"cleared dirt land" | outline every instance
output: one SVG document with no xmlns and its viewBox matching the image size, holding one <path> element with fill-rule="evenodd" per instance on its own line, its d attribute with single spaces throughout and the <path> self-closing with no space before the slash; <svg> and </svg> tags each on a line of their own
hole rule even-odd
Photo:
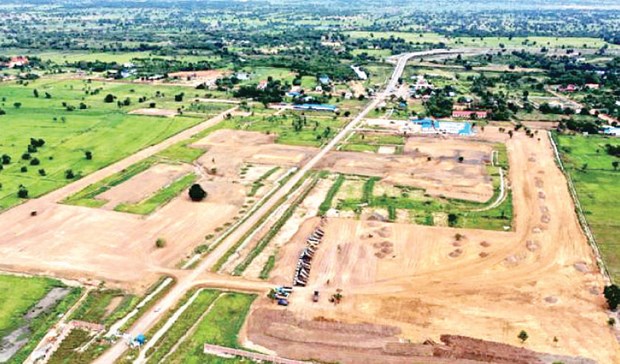
<svg viewBox="0 0 620 364">
<path fill-rule="evenodd" d="M 386 182 L 396 185 L 412 186 L 425 189 L 429 195 L 469 200 L 479 202 L 487 202 L 493 195 L 492 179 L 487 174 L 486 165 L 490 164 L 493 147 L 491 143 L 442 137 L 409 137 L 406 142 L 403 155 L 389 155 L 354 152 L 332 152 L 321 163 L 319 167 L 333 172 L 381 177 Z M 459 157 L 464 158 L 460 162 Z"/>
<path fill-rule="evenodd" d="M 596 266 L 592 251 L 579 227 L 564 177 L 556 166 L 550 143 L 544 133 L 539 141 L 519 133 L 507 141 L 515 213 L 514 232 L 499 232 L 443 228 L 335 218 L 328 219 L 324 239 L 314 257 L 308 287 L 295 289 L 290 306 L 283 310 L 263 299 L 259 301 L 248 323 L 248 340 L 277 352 L 286 357 L 348 362 L 411 362 L 403 353 L 411 350 L 410 355 L 427 356 L 429 347 L 398 347 L 403 338 L 419 344 L 428 339 L 438 343 L 442 334 L 461 335 L 519 346 L 536 351 L 594 359 L 601 363 L 620 362 L 620 350 L 612 330 L 608 327 L 602 294 L 604 281 Z M 319 221 L 307 220 L 288 245 L 282 247 L 271 278 L 274 283 L 290 285 L 301 248 Z M 342 289 L 343 301 L 338 306 L 327 301 L 338 289 Z M 522 346 L 517 336 L 522 329 L 528 332 L 529 338 Z M 313 303 L 311 297 L 314 290 L 321 291 L 320 302 Z M 490 140 L 496 141 L 498 134 L 488 130 Z M 553 358 L 549 361 L 573 362 L 564 358 Z M 420 150 L 428 146 L 420 143 Z"/>
<path fill-rule="evenodd" d="M 0 225 L 3 233 L 0 237 L 0 268 L 5 270 L 38 273 L 84 280 L 103 280 L 112 285 L 139 291 L 147 288 L 159 274 L 167 272 L 174 274 L 171 270 L 197 246 L 205 242 L 205 236 L 215 233 L 217 229 L 230 224 L 247 205 L 261 197 L 260 193 L 250 198 L 247 194 L 252 182 L 241 178 L 242 167 L 248 163 L 263 163 L 285 167 L 296 166 L 316 149 L 263 144 L 272 140 L 262 134 L 221 130 L 212 134 L 195 145 L 207 151 L 194 165 L 167 166 L 157 165 L 111 189 L 99 197 L 121 202 L 142 200 L 149 191 L 159 189 L 178 174 L 193 170 L 199 177 L 198 181 L 209 194 L 205 201 L 198 203 L 191 202 L 185 191 L 147 217 L 102 209 L 63 205 L 56 203 L 77 190 L 71 186 L 39 199 L 34 199 L 2 214 Z M 160 237 L 168 241 L 165 248 L 157 249 L 154 242 Z M 31 211 L 37 211 L 37 216 L 31 216 Z"/>
<path fill-rule="evenodd" d="M 97 199 L 101 199 L 107 201 L 103 208 L 112 209 L 121 203 L 136 203 L 143 200 L 165 186 L 192 170 L 192 166 L 185 164 L 172 165 L 168 164 L 158 164 L 139 174 L 118 186 L 116 186 L 105 192 L 97 196 Z"/>
</svg>

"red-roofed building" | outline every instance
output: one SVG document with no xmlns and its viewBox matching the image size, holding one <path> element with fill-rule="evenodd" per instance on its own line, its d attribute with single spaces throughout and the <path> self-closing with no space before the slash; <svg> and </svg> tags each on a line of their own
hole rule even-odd
<svg viewBox="0 0 620 364">
<path fill-rule="evenodd" d="M 565 87 L 563 86 L 559 86 L 557 89 L 558 91 L 563 92 L 575 92 L 579 90 L 579 87 L 573 84 L 570 84 Z"/>
<path fill-rule="evenodd" d="M 488 117 L 488 111 L 480 111 L 460 110 L 453 110 L 452 117 L 455 118 L 471 119 L 473 114 L 478 119 L 483 119 Z"/>
<path fill-rule="evenodd" d="M 11 58 L 7 65 L 8 68 L 21 67 L 29 64 L 29 61 L 27 57 L 21 56 L 15 56 Z"/>
<path fill-rule="evenodd" d="M 257 89 L 260 90 L 265 90 L 267 88 L 268 82 L 269 81 L 262 80 L 264 81 L 259 81 L 261 82 L 257 85 Z"/>
</svg>

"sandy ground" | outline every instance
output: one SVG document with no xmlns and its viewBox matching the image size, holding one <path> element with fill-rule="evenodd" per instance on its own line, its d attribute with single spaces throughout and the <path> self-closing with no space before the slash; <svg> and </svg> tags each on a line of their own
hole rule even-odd
<svg viewBox="0 0 620 364">
<path fill-rule="evenodd" d="M 183 85 L 197 86 L 203 83 L 207 83 L 208 84 L 213 83 L 219 78 L 225 75 L 230 73 L 230 71 L 216 70 L 205 70 L 203 71 L 186 71 L 171 73 L 167 76 L 176 80 L 176 83 Z"/>
<path fill-rule="evenodd" d="M 382 177 L 383 181 L 397 185 L 411 186 L 425 189 L 429 195 L 463 199 L 480 202 L 487 202 L 493 195 L 492 181 L 486 170 L 486 165 L 490 163 L 493 144 L 485 142 L 444 137 L 422 136 L 415 136 L 407 139 L 403 155 L 374 154 L 353 152 L 332 152 L 320 163 L 320 168 L 340 173 Z M 459 157 L 464 157 L 463 162 L 459 162 Z"/>
<path fill-rule="evenodd" d="M 564 177 L 556 166 L 549 141 L 545 136 L 538 141 L 519 133 L 507 142 L 511 166 L 510 171 L 515 212 L 514 232 L 466 230 L 330 218 L 326 228 L 326 238 L 314 256 L 309 287 L 296 289 L 286 312 L 294 313 L 294 320 L 306 320 L 314 325 L 324 320 L 352 324 L 366 323 L 398 329 L 398 333 L 371 338 L 374 349 L 387 348 L 397 338 L 420 342 L 430 339 L 438 342 L 441 334 L 457 334 L 520 346 L 517 334 L 526 329 L 530 337 L 523 346 L 536 351 L 592 358 L 603 364 L 620 362 L 620 347 L 608 325 L 601 292 L 604 282 L 596 267 L 592 252 L 578 224 Z M 297 338 L 306 334 L 310 341 L 317 340 L 313 352 L 332 352 L 328 357 L 345 362 L 357 362 L 354 356 L 342 358 L 342 352 L 370 349 L 368 341 L 348 336 L 346 343 L 336 329 L 310 330 L 286 317 L 277 318 L 269 311 L 259 311 L 263 307 L 277 308 L 265 300 L 260 300 L 250 321 L 248 339 L 258 345 L 277 350 L 280 355 L 301 358 L 303 345 Z M 304 244 L 304 239 L 314 228 L 318 221 L 308 220 L 281 252 L 272 276 L 273 283 L 290 284 L 298 255 Z M 327 300 L 338 288 L 342 289 L 343 302 L 335 306 Z M 321 292 L 320 303 L 311 303 L 311 294 L 315 289 Z M 383 362 L 375 359 L 369 351 L 366 362 Z M 456 232 L 465 236 L 459 240 L 455 236 Z M 488 138 L 499 138 L 491 131 Z"/>
<path fill-rule="evenodd" d="M 158 164 L 133 177 L 120 185 L 114 187 L 96 197 L 107 202 L 102 208 L 112 209 L 121 203 L 138 203 L 164 187 L 168 185 L 191 171 L 192 167 L 186 164 L 170 165 L 172 164 Z"/>
<path fill-rule="evenodd" d="M 152 116 L 169 117 L 173 117 L 179 114 L 176 110 L 163 109 L 149 108 L 143 108 L 141 109 L 137 109 L 130 112 L 128 113 L 130 114 L 141 115 Z"/>
</svg>

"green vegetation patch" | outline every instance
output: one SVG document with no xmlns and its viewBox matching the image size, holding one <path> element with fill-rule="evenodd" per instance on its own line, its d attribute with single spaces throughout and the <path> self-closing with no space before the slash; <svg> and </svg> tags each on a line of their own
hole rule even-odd
<svg viewBox="0 0 620 364">
<path fill-rule="evenodd" d="M 0 275 L 0 320 L 0 338 L 4 337 L 20 327 L 25 326 L 30 330 L 26 334 L 27 343 L 10 358 L 8 363 L 23 363 L 28 356 L 47 332 L 72 305 L 78 300 L 81 290 L 77 288 L 70 289 L 69 293 L 54 306 L 48 310 L 39 314 L 36 318 L 28 320 L 23 316 L 45 296 L 53 287 L 63 287 L 61 283 L 52 279 L 23 277 Z"/>
<path fill-rule="evenodd" d="M 121 318 L 129 312 L 131 308 L 138 303 L 139 298 L 134 295 L 126 294 L 119 290 L 96 290 L 90 292 L 87 297 L 82 303 L 74 312 L 71 319 L 104 324 L 110 324 Z"/>
<path fill-rule="evenodd" d="M 620 221 L 617 217 L 620 210 L 620 171 L 614 166 L 614 162 L 620 163 L 620 158 L 606 154 L 606 144 L 620 146 L 620 140 L 611 138 L 575 135 L 576 136 L 560 135 L 556 137 L 559 150 L 566 169 L 572 179 L 587 221 L 591 228 L 608 269 L 613 280 L 617 282 L 620 277 L 620 241 L 618 241 L 618 231 L 620 231 Z"/>
<path fill-rule="evenodd" d="M 169 353 L 172 348 L 195 324 L 221 293 L 222 292 L 211 290 L 203 290 L 198 295 L 195 300 L 183 313 L 166 333 L 151 349 L 148 354 L 148 363 L 160 363 L 164 356 Z"/>
<path fill-rule="evenodd" d="M 169 363 L 177 363 L 196 364 L 205 362 L 206 356 L 203 352 L 203 345 L 207 343 L 235 348 L 239 348 L 238 338 L 238 334 L 244 322 L 249 311 L 250 307 L 256 296 L 252 295 L 237 293 L 227 293 L 218 299 L 210 311 L 198 325 L 193 335 L 187 340 L 181 343 L 177 350 L 164 362 Z"/>
<path fill-rule="evenodd" d="M 137 108 L 149 108 L 153 102 L 158 108 L 180 109 L 190 105 L 189 101 L 175 102 L 174 95 L 188 88 L 167 86 L 155 87 L 147 85 L 110 83 L 82 80 L 39 79 L 21 85 L 14 83 L 0 83 L 0 107 L 5 114 L 0 116 L 3 128 L 0 138 L 0 154 L 10 156 L 10 164 L 4 164 L 0 174 L 0 210 L 11 207 L 23 201 L 18 195 L 20 185 L 25 187 L 30 198 L 37 197 L 67 184 L 76 179 L 91 173 L 142 149 L 155 144 L 196 124 L 230 106 L 217 104 L 204 113 L 195 113 L 168 118 L 131 114 Z M 45 142 L 35 148 L 30 147 L 31 138 Z M 110 102 L 106 102 L 110 94 Z"/>
</svg>

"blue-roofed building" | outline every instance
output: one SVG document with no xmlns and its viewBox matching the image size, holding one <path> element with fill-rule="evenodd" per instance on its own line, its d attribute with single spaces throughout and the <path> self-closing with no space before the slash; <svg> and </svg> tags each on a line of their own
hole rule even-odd
<svg viewBox="0 0 620 364">
<path fill-rule="evenodd" d="M 602 128 L 602 133 L 606 135 L 616 136 L 620 136 L 620 127 L 616 127 L 608 126 Z"/>
<path fill-rule="evenodd" d="M 292 97 L 297 97 L 301 95 L 301 93 L 300 92 L 290 91 L 287 94 L 287 96 Z"/>
<path fill-rule="evenodd" d="M 328 85 L 330 82 L 330 78 L 328 76 L 324 75 L 323 75 L 319 77 L 319 82 L 323 85 Z"/>
<path fill-rule="evenodd" d="M 338 111 L 338 107 L 334 105 L 324 104 L 297 104 L 292 106 L 295 110 L 308 111 L 323 111 L 336 112 Z"/>
<path fill-rule="evenodd" d="M 439 134 L 454 134 L 461 135 L 465 136 L 474 134 L 472 124 L 468 122 L 456 122 L 435 120 L 428 118 L 422 119 L 415 119 L 411 122 L 420 126 L 420 132 L 430 134 L 430 133 Z"/>
</svg>

